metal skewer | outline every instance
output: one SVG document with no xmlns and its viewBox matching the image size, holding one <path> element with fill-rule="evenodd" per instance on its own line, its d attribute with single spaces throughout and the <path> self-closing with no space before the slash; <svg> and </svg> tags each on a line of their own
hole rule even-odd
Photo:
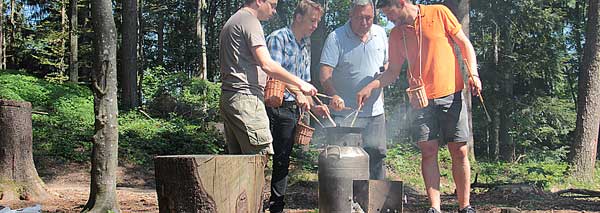
<svg viewBox="0 0 600 213">
<path fill-rule="evenodd" d="M 336 127 L 337 126 L 335 122 L 332 118 L 330 114 L 328 113 L 326 113 L 327 117 L 329 120 L 333 125 L 333 127 Z M 324 105 L 322 101 L 316 96 L 315 97 L 315 98 L 319 104 L 320 105 Z"/>
<path fill-rule="evenodd" d="M 359 111 L 361 110 L 362 106 L 363 105 L 360 105 L 357 110 L 355 115 L 354 116 L 354 117 L 351 123 L 350 127 L 353 127 L 357 117 L 358 117 Z"/>
<path fill-rule="evenodd" d="M 333 98 L 334 97 L 330 96 L 324 94 L 318 93 L 315 95 L 318 96 L 326 98 L 333 99 Z"/>
<path fill-rule="evenodd" d="M 310 112 L 310 110 L 308 110 L 308 113 L 315 119 L 316 119 L 320 126 L 324 128 L 324 126 L 318 119 L 315 115 Z M 297 88 L 292 88 L 291 87 L 289 91 L 288 89 L 289 88 L 285 88 L 286 91 L 291 95 L 295 97 L 294 93 L 290 92 L 290 91 L 291 90 L 295 91 L 299 91 L 299 89 Z M 327 114 L 327 115 L 334 126 L 335 127 L 336 125 L 332 118 L 331 118 L 329 114 Z M 317 99 L 320 104 L 323 104 L 318 98 Z"/>
<path fill-rule="evenodd" d="M 314 114 L 309 111 L 311 110 L 307 111 L 308 114 L 315 119 L 315 120 L 322 128 L 326 128 L 324 126 Z"/>
</svg>

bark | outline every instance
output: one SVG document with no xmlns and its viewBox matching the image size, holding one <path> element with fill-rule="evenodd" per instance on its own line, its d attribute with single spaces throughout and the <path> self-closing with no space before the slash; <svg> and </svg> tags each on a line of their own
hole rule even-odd
<svg viewBox="0 0 600 213">
<path fill-rule="evenodd" d="M 158 54 L 157 58 L 159 66 L 160 65 L 164 65 L 164 33 L 165 21 L 166 20 L 162 19 L 158 21 L 157 31 L 158 37 L 158 48 L 157 50 Z"/>
<path fill-rule="evenodd" d="M 78 67 L 79 69 L 78 58 L 78 15 L 77 0 L 70 0 L 70 32 L 69 30 L 70 38 L 70 47 L 69 70 L 69 78 L 71 82 L 76 83 L 78 82 L 79 74 Z"/>
<path fill-rule="evenodd" d="M 160 212 L 197 212 L 201 213 L 224 212 L 263 212 L 262 207 L 264 184 L 264 161 L 262 155 L 175 155 L 171 156 L 159 156 L 154 159 L 156 186 L 158 202 Z"/>
<path fill-rule="evenodd" d="M 4 61 L 5 55 L 4 36 L 4 17 L 2 14 L 0 17 L 0 69 L 6 69 L 6 65 L 5 60 Z M 0 11 L 3 11 L 4 2 L 2 1 L 0 1 Z"/>
<path fill-rule="evenodd" d="M 16 0 L 11 0 L 10 15 L 9 19 L 10 21 L 10 32 L 8 40 L 8 43 L 6 43 L 7 38 L 4 38 L 5 47 L 4 52 L 4 56 L 5 56 L 3 64 L 7 64 L 9 57 L 6 52 L 12 50 L 12 48 L 11 48 L 15 43 L 15 38 L 17 34 L 17 25 L 15 20 L 15 16 L 17 13 L 17 4 Z M 15 57 L 11 56 L 10 57 L 10 61 L 12 66 L 14 66 Z M 9 49 L 10 47 L 10 50 L 6 50 Z"/>
<path fill-rule="evenodd" d="M 110 0 L 92 0 L 92 15 L 94 35 L 94 67 L 92 75 L 92 87 L 94 91 L 95 133 L 93 137 L 93 147 L 91 161 L 92 168 L 91 173 L 90 197 L 83 210 L 93 213 L 100 212 L 104 213 L 108 211 L 119 212 L 119 208 L 116 196 L 116 177 L 118 146 L 117 99 L 116 43 L 116 29 L 113 14 L 112 4 Z"/>
<path fill-rule="evenodd" d="M 512 102 L 514 83 L 513 65 L 514 65 L 513 61 L 509 58 L 513 53 L 513 44 L 511 30 L 505 26 L 508 29 L 502 29 L 504 26 L 500 26 L 501 31 L 500 34 L 500 39 L 503 43 L 501 51 L 503 56 L 499 58 L 499 64 L 502 69 L 502 93 L 504 98 L 501 109 L 499 109 L 500 125 L 499 133 L 500 149 L 501 159 L 508 162 L 514 162 L 516 155 L 516 147 L 513 138 L 510 134 L 510 131 L 513 127 L 513 122 L 511 115 L 513 111 Z"/>
<path fill-rule="evenodd" d="M 211 182 L 211 180 L 203 180 L 199 173 L 199 167 L 202 163 L 193 158 L 162 158 L 160 157 L 155 159 L 155 166 L 157 185 L 157 193 L 159 204 L 159 208 L 160 212 L 217 212 L 217 207 L 215 201 L 205 187 L 209 187 L 206 182 Z"/>
<path fill-rule="evenodd" d="M 600 27 L 598 5 L 598 1 L 590 1 L 588 8 L 588 20 L 587 24 L 583 63 L 579 76 L 579 82 L 577 112 L 577 117 L 575 133 L 575 139 L 571 148 L 571 163 L 573 176 L 584 181 L 592 181 L 594 176 L 594 172 L 597 150 L 598 135 L 600 120 L 600 77 L 600 52 L 599 48 L 600 44 L 598 37 L 600 33 Z"/>
<path fill-rule="evenodd" d="M 138 16 L 138 21 L 139 25 L 138 30 L 138 51 L 137 56 L 140 60 L 138 62 L 138 68 L 139 78 L 138 82 L 137 93 L 138 103 L 141 103 L 143 93 L 142 92 L 144 76 L 144 33 L 143 8 L 144 2 L 143 0 L 139 0 L 139 8 L 137 16 Z"/>
<path fill-rule="evenodd" d="M 137 0 L 122 0 L 123 7 L 122 24 L 121 28 L 122 32 L 121 49 L 121 70 L 120 68 L 122 99 L 121 103 L 125 111 L 139 106 L 137 94 L 137 70 L 138 72 L 137 63 L 137 30 L 138 26 L 137 17 Z"/>
<path fill-rule="evenodd" d="M 492 110 L 492 123 L 490 129 L 490 139 L 488 144 L 489 148 L 489 159 L 496 161 L 499 160 L 500 156 L 500 142 L 499 138 L 500 120 L 500 114 L 497 108 L 495 106 Z"/>
<path fill-rule="evenodd" d="M 60 59 L 59 68 L 61 75 L 67 74 L 66 73 L 66 68 L 64 60 L 65 60 L 66 52 L 66 36 L 69 29 L 68 28 L 67 20 L 68 22 L 67 12 L 67 0 L 62 0 L 61 9 L 61 27 L 62 33 L 61 40 L 60 45 L 61 43 L 60 56 L 59 54 Z"/>
<path fill-rule="evenodd" d="M 499 135 L 500 121 L 500 111 L 501 105 L 498 101 L 500 97 L 492 99 L 487 99 L 493 101 L 490 105 L 492 119 L 492 123 L 490 126 L 490 135 L 488 143 L 489 151 L 489 159 L 496 161 L 499 159 L 500 147 Z M 492 70 L 493 70 L 493 73 L 501 73 L 499 70 L 499 31 L 498 26 L 496 23 L 495 26 L 493 36 L 494 46 Z M 492 81 L 493 91 L 500 91 L 500 87 L 498 81 Z"/>
<path fill-rule="evenodd" d="M 13 32 L 14 30 L 16 25 L 15 21 L 16 7 L 16 0 L 11 0 L 11 4 L 10 21 L 12 26 Z"/>
<path fill-rule="evenodd" d="M 206 4 L 205 0 L 198 0 L 197 17 L 197 22 L 196 26 L 197 34 L 198 37 L 200 42 L 201 54 L 200 58 L 201 62 L 201 66 L 199 68 L 199 77 L 202 79 L 207 79 L 207 64 L 206 59 L 207 61 L 206 50 L 206 39 L 205 30 L 204 26 L 202 22 L 202 11 L 206 9 Z"/>
<path fill-rule="evenodd" d="M 325 42 L 326 37 L 327 25 L 325 19 L 326 18 L 322 18 L 316 30 L 312 33 L 311 38 L 311 74 L 312 84 L 320 90 L 322 87 L 319 80 L 320 78 L 320 61 L 314 59 L 320 59 L 323 47 Z M 328 9 L 327 7 L 328 1 L 326 0 L 319 0 L 318 2 L 322 5 L 325 10 L 323 14 L 326 14 Z"/>
<path fill-rule="evenodd" d="M 218 0 L 214 1 L 209 1 L 206 24 L 205 26 L 207 34 L 206 36 L 208 41 L 218 41 L 218 33 L 214 33 L 219 30 L 215 23 L 216 21 L 217 11 L 220 11 L 220 6 L 223 4 Z M 215 76 L 218 76 L 218 70 L 215 62 L 219 61 L 218 60 L 218 54 L 207 54 L 207 79 L 215 80 Z M 214 50 L 215 46 L 219 42 L 210 42 L 206 43 L 207 49 Z"/>
<path fill-rule="evenodd" d="M 465 35 L 469 36 L 469 25 L 470 21 L 469 16 L 469 0 L 451 0 L 444 2 L 451 10 L 457 18 L 462 25 L 462 29 Z M 470 159 L 475 160 L 474 143 L 473 135 L 472 110 L 472 95 L 468 86 L 468 81 L 465 81 L 466 85 L 463 93 L 467 107 L 468 119 L 468 123 L 470 134 L 467 144 L 469 148 L 469 153 Z M 460 58 L 459 63 L 462 66 L 466 66 L 462 62 L 462 58 Z M 462 71 L 466 69 L 466 67 L 463 67 Z M 460 53 L 460 50 L 456 51 Z"/>
<path fill-rule="evenodd" d="M 8 201 L 17 199 L 24 200 L 42 200 L 48 197 L 48 191 L 43 182 L 39 177 L 34 164 L 32 150 L 32 130 L 31 103 L 27 102 L 4 100 L 0 100 L 0 201 Z"/>
</svg>

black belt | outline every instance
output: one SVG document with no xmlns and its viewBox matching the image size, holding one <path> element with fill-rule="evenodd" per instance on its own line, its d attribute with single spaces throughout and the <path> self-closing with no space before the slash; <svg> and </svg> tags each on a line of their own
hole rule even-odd
<svg viewBox="0 0 600 213">
<path fill-rule="evenodd" d="M 280 108 L 287 108 L 296 109 L 298 108 L 296 102 L 294 101 L 283 101 L 282 106 L 281 104 Z"/>
</svg>

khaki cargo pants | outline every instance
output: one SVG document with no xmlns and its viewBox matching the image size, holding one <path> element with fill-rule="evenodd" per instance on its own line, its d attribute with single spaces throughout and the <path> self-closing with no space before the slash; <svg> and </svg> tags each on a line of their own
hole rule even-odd
<svg viewBox="0 0 600 213">
<path fill-rule="evenodd" d="M 272 139 L 269 126 L 269 121 L 263 100 L 259 96 L 232 92 L 223 91 L 220 100 L 220 109 L 224 124 L 225 134 L 225 138 L 228 148 L 229 154 L 273 154 Z"/>
</svg>

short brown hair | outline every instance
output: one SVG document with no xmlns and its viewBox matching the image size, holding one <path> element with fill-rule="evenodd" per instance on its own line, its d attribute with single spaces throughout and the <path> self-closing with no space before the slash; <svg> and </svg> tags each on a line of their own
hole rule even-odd
<svg viewBox="0 0 600 213">
<path fill-rule="evenodd" d="M 324 10 L 322 6 L 318 3 L 311 0 L 299 0 L 299 1 L 296 8 L 294 12 L 294 16 L 300 15 L 304 16 L 305 15 L 310 11 L 308 10 L 312 9 L 316 10 L 322 13 L 323 15 Z"/>
<path fill-rule="evenodd" d="M 378 0 L 376 7 L 377 8 L 381 8 L 395 5 L 399 5 L 399 2 L 396 0 Z M 409 2 L 411 1 L 407 0 L 405 1 L 409 1 Z"/>
</svg>

